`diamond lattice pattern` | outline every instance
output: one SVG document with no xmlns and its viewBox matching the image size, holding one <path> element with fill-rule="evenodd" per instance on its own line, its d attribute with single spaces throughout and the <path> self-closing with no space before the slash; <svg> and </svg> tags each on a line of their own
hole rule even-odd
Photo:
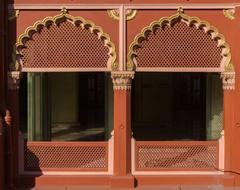
<svg viewBox="0 0 240 190">
<path fill-rule="evenodd" d="M 90 144 L 90 145 L 78 143 L 74 144 L 65 142 L 65 145 L 52 143 L 45 144 L 34 144 L 29 143 L 25 148 L 25 155 L 24 161 L 25 159 L 24 166 L 26 171 L 34 171 L 46 169 L 74 169 L 95 170 L 107 170 L 108 166 L 108 152 L 107 143 L 103 142 L 99 142 L 95 144 Z"/>
<path fill-rule="evenodd" d="M 202 144 L 198 145 L 187 145 L 169 144 L 159 144 L 161 145 L 154 144 L 150 144 L 138 143 L 136 146 L 136 152 L 137 156 L 136 165 L 137 171 L 142 169 L 146 170 L 151 169 L 149 170 L 155 169 L 159 170 L 164 169 L 209 169 L 214 170 L 218 165 L 218 147 L 216 143 L 206 145 Z"/>
<path fill-rule="evenodd" d="M 212 39 L 210 34 L 205 33 L 203 29 L 198 29 L 194 26 L 189 26 L 183 22 L 178 22 L 170 26 L 167 25 L 161 28 L 158 28 L 153 32 L 148 35 L 147 39 L 142 41 L 139 46 L 136 50 L 137 55 L 136 58 L 137 63 L 137 67 L 174 67 L 195 68 L 193 67 L 202 68 L 218 68 L 221 66 L 221 62 L 223 58 L 221 54 L 222 50 L 218 45 L 217 41 Z"/>
<path fill-rule="evenodd" d="M 32 39 L 25 43 L 25 48 L 21 49 L 22 57 L 23 67 L 28 68 L 107 68 L 107 63 L 110 58 L 109 54 L 109 48 L 104 45 L 104 41 L 99 39 L 97 34 L 91 33 L 89 29 L 83 28 L 81 26 L 77 26 L 68 21 L 66 21 L 57 25 L 52 23 L 50 26 L 42 28 L 39 32 L 33 34 Z"/>
</svg>

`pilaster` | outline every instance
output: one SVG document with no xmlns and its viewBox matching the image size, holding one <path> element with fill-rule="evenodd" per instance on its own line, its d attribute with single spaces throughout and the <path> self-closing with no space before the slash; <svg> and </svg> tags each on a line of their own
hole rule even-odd
<svg viewBox="0 0 240 190">
<path fill-rule="evenodd" d="M 121 72 L 112 72 L 111 76 L 113 81 L 114 97 L 114 161 L 113 176 L 111 180 L 111 187 L 124 187 L 129 188 L 134 187 L 134 182 L 135 182 L 134 178 L 131 174 L 131 133 L 132 135 L 131 128 L 131 84 L 134 77 L 134 72 L 119 71 Z"/>
<path fill-rule="evenodd" d="M 235 147 L 232 136 L 233 135 L 234 117 L 234 95 L 234 91 L 225 89 L 224 92 L 224 123 L 225 149 L 225 156 L 224 160 L 225 162 L 224 169 L 227 170 L 232 170 L 232 165 L 231 160 L 232 160 L 231 156 L 232 148 L 234 148 Z"/>
</svg>

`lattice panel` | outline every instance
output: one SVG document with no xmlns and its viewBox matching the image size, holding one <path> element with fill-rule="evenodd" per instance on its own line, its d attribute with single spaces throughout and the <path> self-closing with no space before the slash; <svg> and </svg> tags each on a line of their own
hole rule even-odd
<svg viewBox="0 0 240 190">
<path fill-rule="evenodd" d="M 200 68 L 219 68 L 221 64 L 223 58 L 221 54 L 222 50 L 219 46 L 217 48 L 218 42 L 212 39 L 210 34 L 206 33 L 202 30 L 198 29 L 194 26 L 189 26 L 183 22 L 178 22 L 171 26 L 166 26 L 162 28 L 158 28 L 154 33 L 149 34 L 147 40 L 143 40 L 140 44 L 141 47 L 136 49 L 137 56 L 136 57 L 137 67 L 182 67 L 191 68 L 195 67 Z"/>
<path fill-rule="evenodd" d="M 185 144 L 181 143 L 165 142 L 160 143 L 152 142 L 153 143 L 145 142 L 137 142 L 136 147 L 136 170 L 153 170 L 176 169 L 191 169 L 195 170 L 202 169 L 208 169 L 213 170 L 218 167 L 218 143 L 216 142 L 204 144 L 203 143 L 197 144 L 199 143 L 189 143 L 189 142 Z"/>
<path fill-rule="evenodd" d="M 87 29 L 83 28 L 80 26 L 76 26 L 68 21 L 66 21 L 57 25 L 53 24 L 48 27 L 42 28 L 39 33 L 33 34 L 32 39 L 25 43 L 25 48 L 21 50 L 22 56 L 23 67 L 26 68 L 107 68 L 107 63 L 110 58 L 109 53 L 109 48 L 105 46 L 104 41 L 98 38 L 98 34 L 92 33 Z"/>
<path fill-rule="evenodd" d="M 37 142 L 29 142 L 25 145 L 24 164 L 25 171 L 32 171 L 61 169 L 68 170 L 74 169 L 75 170 L 89 170 L 94 171 L 96 170 L 107 171 L 108 167 L 108 143 L 102 142 L 98 142 L 94 144 L 92 143 L 73 143 L 69 142 L 59 143 L 50 142 L 46 143 Z"/>
</svg>

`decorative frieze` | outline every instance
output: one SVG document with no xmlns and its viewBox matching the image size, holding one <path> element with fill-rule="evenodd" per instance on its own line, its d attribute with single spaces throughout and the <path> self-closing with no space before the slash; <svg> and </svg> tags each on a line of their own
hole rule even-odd
<svg viewBox="0 0 240 190">
<path fill-rule="evenodd" d="M 130 71 L 116 71 L 111 73 L 111 77 L 113 82 L 113 89 L 116 90 L 131 90 L 132 79 L 134 78 L 134 72 Z"/>
</svg>

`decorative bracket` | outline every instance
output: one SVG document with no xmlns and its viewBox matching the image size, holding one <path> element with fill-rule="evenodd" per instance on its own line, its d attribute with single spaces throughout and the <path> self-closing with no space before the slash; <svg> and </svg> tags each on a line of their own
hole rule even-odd
<svg viewBox="0 0 240 190">
<path fill-rule="evenodd" d="M 109 16 L 110 17 L 115 20 L 119 20 L 119 11 L 118 9 L 114 9 L 112 10 L 107 10 L 107 12 Z M 126 11 L 126 16 L 127 20 L 131 20 L 134 19 L 137 13 L 137 10 L 129 9 Z"/>
<path fill-rule="evenodd" d="M 19 89 L 19 87 L 21 76 L 22 76 L 20 71 L 12 71 L 8 72 L 8 86 L 9 90 L 15 90 Z"/>
<path fill-rule="evenodd" d="M 223 12 L 224 16 L 230 20 L 234 20 L 235 18 L 235 9 L 227 9 L 223 10 Z"/>
<path fill-rule="evenodd" d="M 113 83 L 113 89 L 116 90 L 131 90 L 131 86 L 132 80 L 134 77 L 134 72 L 132 71 L 114 71 L 116 72 L 111 72 L 111 76 Z"/>
</svg>

